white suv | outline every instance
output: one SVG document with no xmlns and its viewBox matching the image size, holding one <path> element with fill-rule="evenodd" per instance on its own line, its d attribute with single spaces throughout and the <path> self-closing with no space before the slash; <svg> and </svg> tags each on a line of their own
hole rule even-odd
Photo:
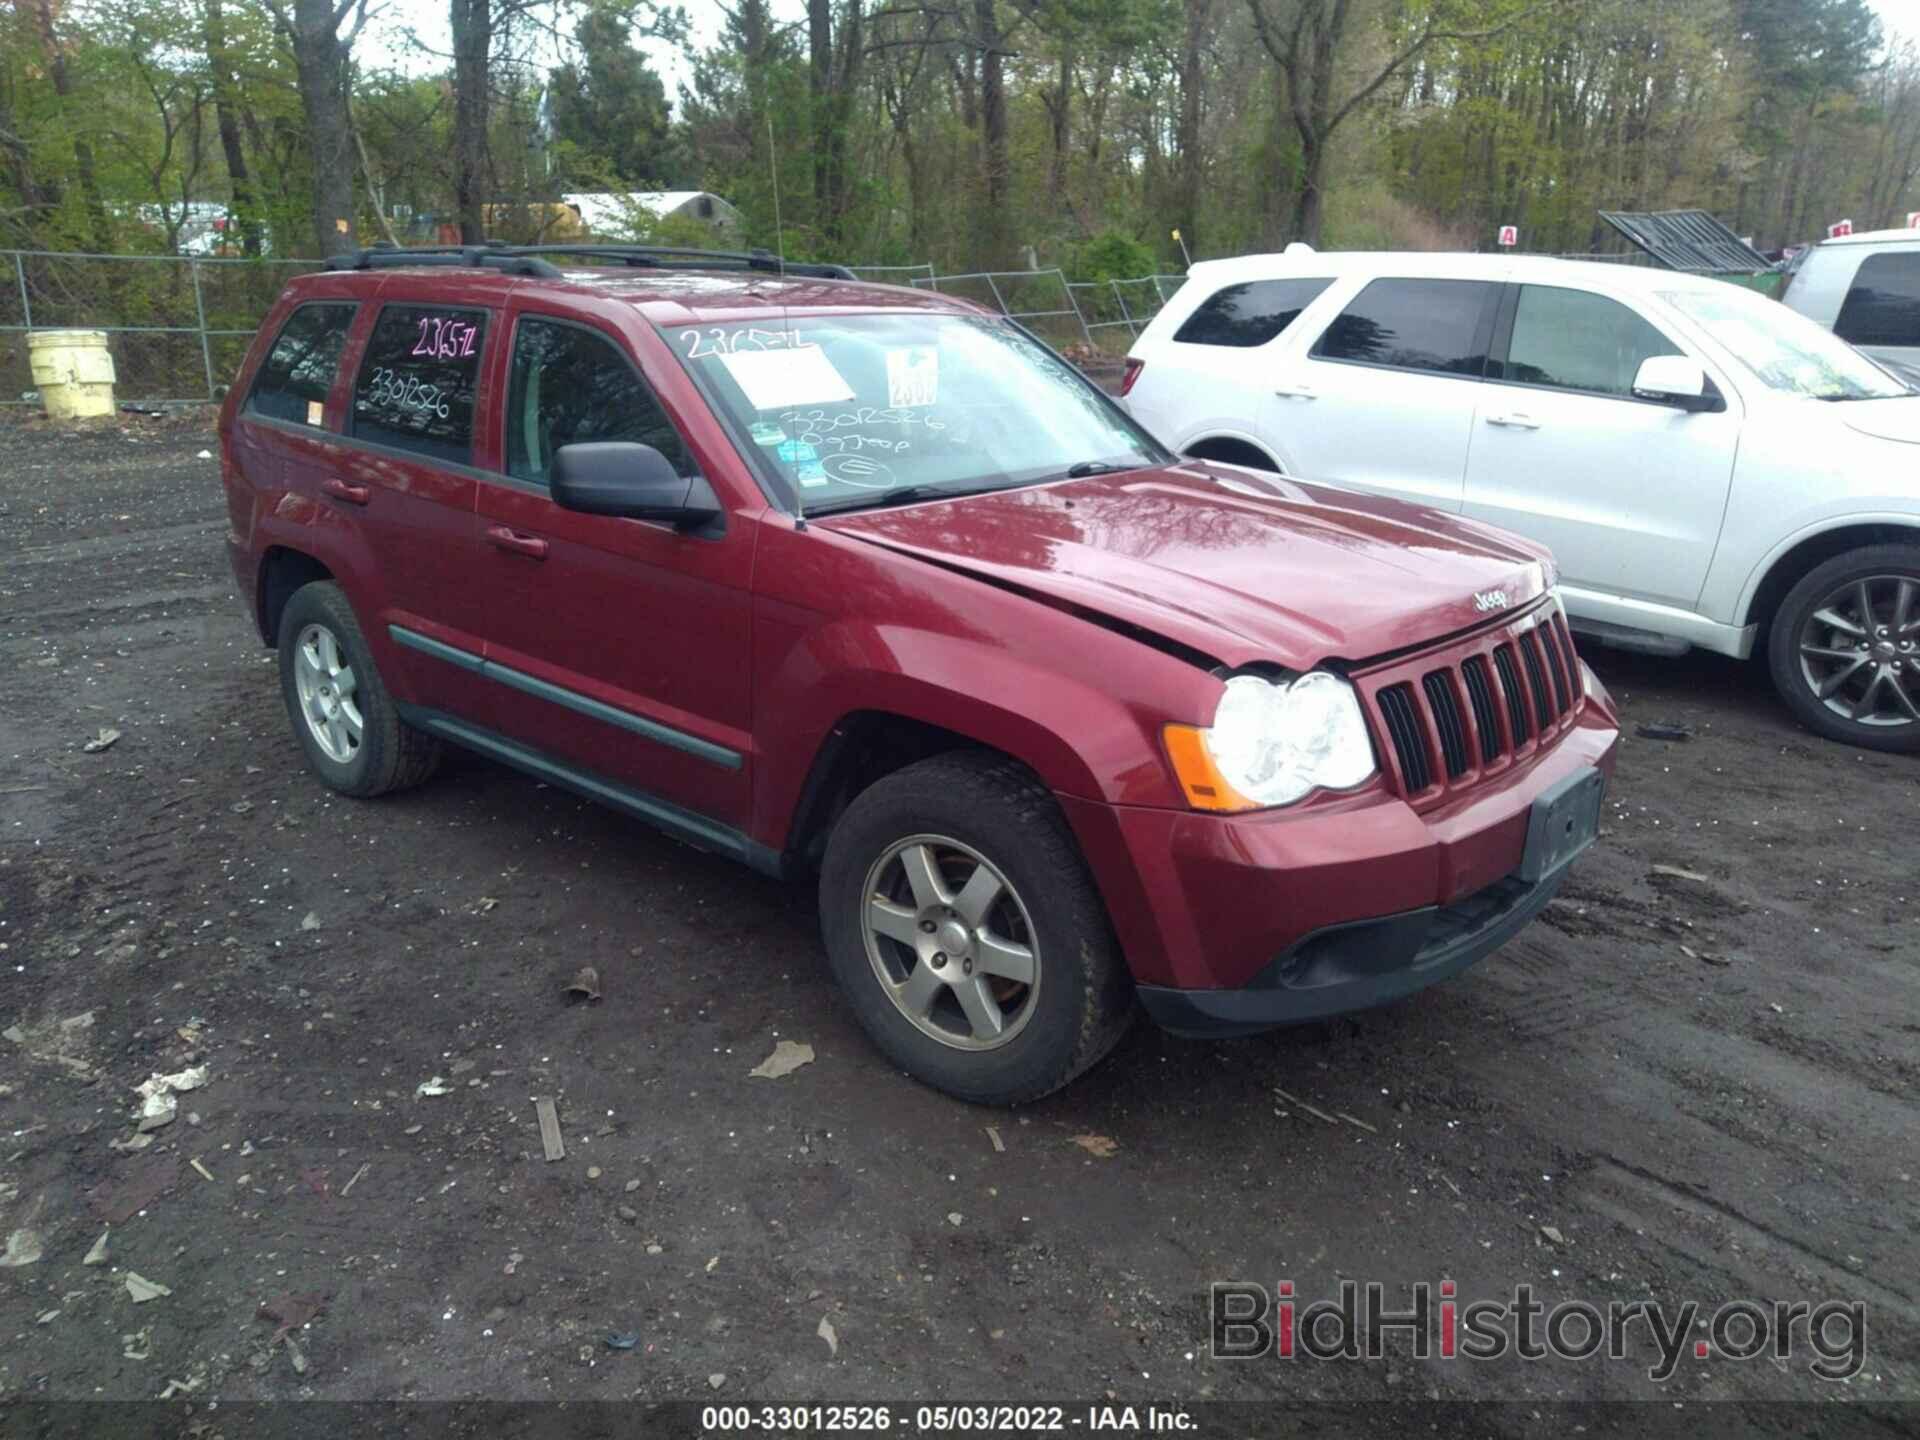
<svg viewBox="0 0 1920 1440">
<path fill-rule="evenodd" d="M 1642 267 L 1483 255 L 1319 253 L 1297 244 L 1284 253 L 1201 263 L 1131 349 L 1123 391 L 1129 409 L 1163 440 L 1188 454 L 1393 496 L 1493 523 L 1550 545 L 1559 562 L 1563 599 L 1577 626 L 1607 643 L 1677 655 L 1692 645 L 1743 658 L 1763 642 L 1779 691 L 1806 725 L 1832 738 L 1885 750 L 1920 751 L 1920 394 L 1862 354 L 1778 303 L 1719 280 Z"/>
<path fill-rule="evenodd" d="M 1920 229 L 1895 229 L 1861 233 L 1825 241 L 1801 253 L 1792 263 L 1780 299 L 1789 306 L 1877 358 L 1902 366 L 1920 366 Z"/>
</svg>

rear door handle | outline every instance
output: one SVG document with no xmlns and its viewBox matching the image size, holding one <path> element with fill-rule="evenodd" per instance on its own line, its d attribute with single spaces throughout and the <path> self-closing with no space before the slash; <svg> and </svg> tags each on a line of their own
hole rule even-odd
<svg viewBox="0 0 1920 1440">
<path fill-rule="evenodd" d="M 487 538 L 497 548 L 544 561 L 548 552 L 548 541 L 539 537 L 522 534 L 502 525 L 488 527 L 486 532 Z"/>
<path fill-rule="evenodd" d="M 1511 413 L 1487 415 L 1486 423 L 1502 427 L 1529 430 L 1537 430 L 1541 424 L 1524 413 L 1515 412 Z"/>
<path fill-rule="evenodd" d="M 1274 392 L 1277 397 L 1307 400 L 1317 399 L 1317 392 L 1313 387 L 1305 385 L 1276 387 Z"/>
<path fill-rule="evenodd" d="M 327 477 L 321 481 L 321 490 L 329 497 L 358 506 L 368 505 L 370 497 L 370 487 L 350 483 L 334 477 Z"/>
</svg>

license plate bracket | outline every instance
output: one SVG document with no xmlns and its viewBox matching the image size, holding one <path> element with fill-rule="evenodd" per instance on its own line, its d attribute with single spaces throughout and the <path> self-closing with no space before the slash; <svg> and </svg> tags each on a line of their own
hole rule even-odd
<svg viewBox="0 0 1920 1440">
<path fill-rule="evenodd" d="M 1606 778 L 1597 768 L 1588 767 L 1565 778 L 1535 800 L 1530 810 L 1527 836 L 1518 878 L 1531 883 L 1541 881 L 1562 869 L 1593 843 L 1598 833 L 1601 806 Z"/>
</svg>

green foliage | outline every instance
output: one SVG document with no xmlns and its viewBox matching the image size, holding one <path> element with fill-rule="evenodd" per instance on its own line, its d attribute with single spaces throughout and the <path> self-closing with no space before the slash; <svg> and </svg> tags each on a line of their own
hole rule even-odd
<svg viewBox="0 0 1920 1440">
<path fill-rule="evenodd" d="M 545 233 L 562 192 L 701 187 L 728 198 L 742 217 L 731 243 L 783 248 L 792 257 L 970 270 L 1031 262 L 1097 282 L 1178 268 L 1177 224 L 1197 257 L 1275 248 L 1289 240 L 1307 161 L 1286 74 L 1257 36 L 1248 0 L 996 0 L 927 7 L 829 0 L 818 32 L 793 0 L 726 0 L 717 41 L 670 67 L 664 45 L 684 43 L 684 17 L 652 0 L 579 0 L 538 12 L 500 0 L 490 68 L 483 205 L 497 234 Z M 1335 102 L 1358 94 L 1434 22 L 1441 35 L 1359 100 L 1325 147 L 1324 243 L 1337 246 L 1486 247 L 1499 223 L 1519 224 L 1526 250 L 1618 248 L 1596 211 L 1704 206 L 1768 246 L 1814 239 L 1834 218 L 1881 226 L 1920 206 L 1920 52 L 1887 46 L 1867 0 L 1348 0 L 1329 72 Z M 215 118 L 216 77 L 229 75 L 230 120 L 249 176 L 246 214 L 269 257 L 311 252 L 314 161 L 290 47 L 264 0 L 223 0 L 225 67 L 207 52 L 208 0 L 78 0 L 50 5 L 51 44 L 31 3 L 0 10 L 0 238 L 23 247 L 160 253 L 191 243 L 193 207 L 233 205 L 238 195 Z M 370 237 L 383 214 L 404 242 L 437 240 L 452 214 L 455 90 L 446 57 L 415 43 L 379 50 L 360 37 L 353 80 L 355 226 Z M 659 243 L 714 244 L 707 226 L 636 212 L 629 233 Z M 1278 22 L 1333 0 L 1258 0 Z"/>
<path fill-rule="evenodd" d="M 1113 230 L 1107 230 L 1069 250 L 1063 267 L 1070 280 L 1103 283 L 1113 280 L 1135 278 L 1153 273 L 1157 267 L 1156 256 L 1150 248 L 1129 235 Z"/>
</svg>

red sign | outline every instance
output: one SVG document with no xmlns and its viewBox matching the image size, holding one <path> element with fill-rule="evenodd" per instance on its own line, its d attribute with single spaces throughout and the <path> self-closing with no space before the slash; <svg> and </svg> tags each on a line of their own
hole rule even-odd
<svg viewBox="0 0 1920 1440">
<path fill-rule="evenodd" d="M 1827 232 L 1828 238 L 1840 238 L 1850 236 L 1854 233 L 1853 222 L 1849 219 L 1843 219 L 1829 226 Z"/>
<path fill-rule="evenodd" d="M 1498 239 L 1498 245 L 1505 247 L 1513 247 L 1517 245 L 1518 235 L 1517 226 L 1511 225 L 1504 225 L 1499 228 Z"/>
</svg>

